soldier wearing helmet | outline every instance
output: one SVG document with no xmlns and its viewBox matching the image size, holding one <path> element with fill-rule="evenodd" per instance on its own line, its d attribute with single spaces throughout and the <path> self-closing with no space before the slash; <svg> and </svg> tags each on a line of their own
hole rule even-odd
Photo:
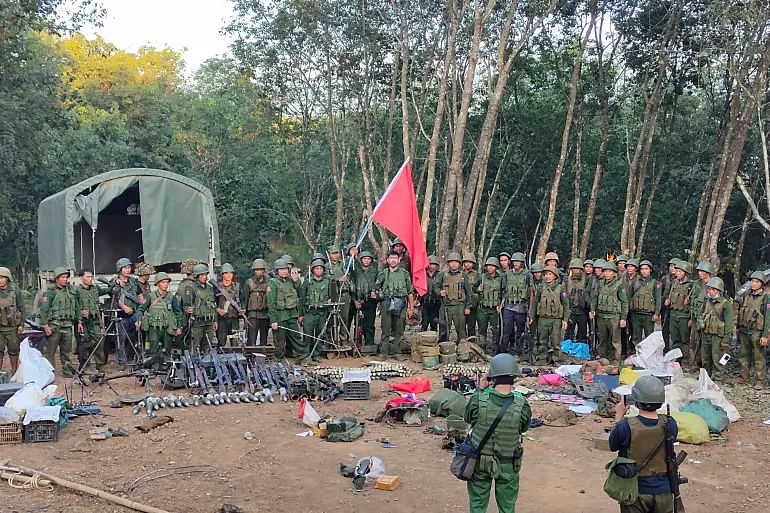
<svg viewBox="0 0 770 513">
<path fill-rule="evenodd" d="M 167 369 L 167 361 L 170 356 L 173 337 L 182 335 L 182 312 L 175 295 L 168 292 L 171 279 L 165 272 L 158 272 L 154 277 L 155 291 L 151 292 L 148 301 L 138 307 L 136 327 L 146 333 L 152 364 L 152 370 L 161 371 Z"/>
<path fill-rule="evenodd" d="M 290 274 L 287 264 L 279 259 L 273 264 L 277 275 L 269 281 L 267 288 L 267 302 L 275 349 L 275 358 L 280 362 L 285 363 L 287 344 L 296 349 L 301 342 L 298 335 L 299 295 L 302 285 L 296 272 Z"/>
<path fill-rule="evenodd" d="M 422 331 L 432 330 L 436 332 L 439 328 L 439 317 L 441 301 L 441 287 L 440 260 L 434 255 L 430 255 L 428 258 L 429 265 L 426 269 L 427 285 L 427 293 L 420 298 L 422 323 Z"/>
<path fill-rule="evenodd" d="M 212 285 L 208 282 L 209 270 L 206 264 L 201 263 L 194 266 L 193 273 L 195 283 L 190 292 L 192 306 L 187 311 L 192 317 L 192 327 L 193 347 L 202 352 L 208 351 L 217 344 L 216 332 L 218 327 L 217 318 L 216 295 Z"/>
<path fill-rule="evenodd" d="M 411 260 L 405 245 L 400 238 L 396 237 L 393 242 L 392 249 L 398 254 L 399 258 L 399 266 L 411 274 Z"/>
<path fill-rule="evenodd" d="M 465 421 L 472 426 L 470 437 L 474 446 L 479 447 L 483 438 L 488 434 L 497 416 L 502 417 L 481 449 L 476 469 L 467 485 L 471 513 L 479 513 L 487 511 L 491 488 L 494 480 L 496 502 L 499 511 L 512 512 L 515 508 L 519 490 L 519 474 L 523 457 L 522 436 L 528 430 L 532 414 L 529 404 L 524 397 L 513 391 L 515 377 L 521 374 L 514 357 L 509 354 L 500 354 L 491 359 L 488 376 L 482 377 L 480 388 L 472 396 L 465 411 Z"/>
<path fill-rule="evenodd" d="M 15 374 L 18 367 L 19 357 L 19 338 L 23 330 L 23 323 L 26 316 L 26 311 L 21 292 L 13 285 L 11 271 L 5 267 L 0 267 L 0 369 L 2 371 L 4 355 L 7 351 L 10 360 L 11 374 Z"/>
<path fill-rule="evenodd" d="M 556 363 L 562 360 L 561 344 L 570 314 L 570 307 L 566 289 L 561 282 L 558 269 L 551 265 L 544 267 L 544 283 L 536 290 L 532 308 L 529 315 L 530 322 L 536 322 L 538 335 L 536 347 L 535 358 L 538 363 Z"/>
<path fill-rule="evenodd" d="M 94 283 L 94 272 L 88 268 L 84 268 L 79 271 L 80 279 L 80 284 L 72 288 L 76 299 L 76 307 L 78 320 L 75 334 L 80 372 L 103 372 L 106 360 L 102 335 L 102 325 L 100 297 L 111 293 L 111 289 Z"/>
<path fill-rule="evenodd" d="M 223 263 L 220 273 L 222 279 L 218 284 L 219 288 L 216 292 L 217 314 L 217 337 L 219 345 L 223 347 L 226 345 L 228 336 L 236 332 L 240 329 L 240 313 L 226 296 L 226 294 L 234 301 L 238 302 L 237 306 L 240 307 L 240 298 L 241 294 L 240 283 L 234 279 L 235 275 L 235 271 L 233 267 L 230 263 Z"/>
<path fill-rule="evenodd" d="M 360 264 L 353 273 L 354 303 L 355 313 L 358 317 L 361 329 L 362 347 L 366 347 L 370 351 L 375 350 L 375 323 L 377 307 L 376 283 L 378 272 L 374 257 L 370 251 L 361 251 L 358 257 Z"/>
<path fill-rule="evenodd" d="M 654 331 L 654 324 L 660 319 L 662 287 L 661 283 L 652 276 L 652 263 L 648 260 L 641 260 L 639 267 L 640 271 L 630 284 L 630 307 L 632 334 L 632 341 L 635 346 Z"/>
<path fill-rule="evenodd" d="M 570 317 L 568 323 L 567 337 L 577 342 L 587 343 L 588 337 L 588 312 L 590 305 L 588 289 L 588 279 L 583 271 L 583 262 L 578 258 L 572 258 L 569 263 L 569 276 L 566 281 L 566 288 L 570 306 Z"/>
<path fill-rule="evenodd" d="M 734 319 L 732 302 L 724 296 L 724 281 L 718 277 L 712 277 L 705 283 L 706 297 L 698 317 L 698 327 L 702 332 L 701 345 L 700 343 L 702 367 L 706 369 L 714 381 L 721 381 L 724 377 L 724 366 L 718 363 L 724 351 L 728 351 L 734 328 Z"/>
<path fill-rule="evenodd" d="M 375 285 L 377 299 L 382 300 L 381 307 L 381 338 L 379 346 L 380 357 L 385 359 L 390 355 L 400 354 L 400 345 L 403 337 L 407 316 L 411 317 L 414 312 L 414 299 L 413 288 L 410 275 L 404 268 L 399 265 L 399 254 L 395 251 L 391 251 L 388 256 L 388 266 L 379 272 Z"/>
<path fill-rule="evenodd" d="M 350 309 L 352 286 L 352 279 L 345 271 L 353 268 L 345 265 L 341 257 L 341 253 L 338 246 L 332 246 L 328 249 L 329 261 L 326 265 L 328 276 L 332 284 L 332 296 L 335 302 L 340 302 L 340 314 L 346 327 L 349 326 L 352 318 Z M 343 330 L 341 334 L 342 339 L 348 335 Z M 292 350 L 289 346 L 288 351 Z"/>
<path fill-rule="evenodd" d="M 511 269 L 511 254 L 505 251 L 498 254 L 498 259 L 500 263 L 500 272 L 504 274 Z"/>
<path fill-rule="evenodd" d="M 136 278 L 132 276 L 133 265 L 129 259 L 124 257 L 117 260 L 116 267 L 118 274 L 112 282 L 112 297 L 111 308 L 119 310 L 118 314 L 119 322 L 117 330 L 118 334 L 115 345 L 117 361 L 121 369 L 125 369 L 126 359 L 126 345 L 134 346 L 136 342 L 136 335 L 134 314 L 137 307 L 140 303 L 139 293 L 139 284 Z M 129 295 L 139 301 L 128 299 Z"/>
<path fill-rule="evenodd" d="M 689 277 L 692 271 L 690 263 L 678 260 L 675 266 L 676 278 L 664 303 L 670 308 L 670 337 L 671 349 L 680 348 L 685 360 L 689 359 L 690 330 L 693 324 L 691 318 L 690 300 L 693 284 Z"/>
<path fill-rule="evenodd" d="M 254 274 L 246 281 L 242 291 L 242 300 L 246 307 L 247 317 L 249 321 L 249 325 L 247 328 L 247 344 L 250 346 L 256 346 L 258 340 L 260 345 L 267 345 L 267 339 L 270 326 L 267 303 L 267 298 L 266 293 L 268 280 L 266 276 L 267 264 L 262 258 L 257 258 L 252 262 L 251 269 Z"/>
<path fill-rule="evenodd" d="M 183 331 L 182 335 L 177 337 L 175 343 L 178 348 L 188 348 L 190 346 L 186 339 L 192 336 L 192 331 L 188 309 L 193 306 L 191 302 L 192 298 L 192 292 L 195 281 L 193 275 L 193 269 L 199 262 L 193 259 L 186 259 L 181 262 L 180 272 L 185 275 L 177 287 L 176 294 L 177 302 L 182 311 L 182 322 L 181 327 Z"/>
<path fill-rule="evenodd" d="M 476 335 L 476 329 L 478 313 L 479 295 L 475 292 L 476 286 L 480 283 L 481 275 L 476 268 L 477 261 L 474 255 L 470 254 L 464 255 L 462 264 L 463 268 L 463 273 L 466 277 L 471 290 L 471 302 L 470 313 L 466 315 L 466 336 L 471 337 Z"/>
<path fill-rule="evenodd" d="M 446 334 L 448 339 L 452 324 L 454 324 L 457 336 L 457 342 L 466 337 L 466 322 L 465 317 L 470 314 L 471 302 L 471 287 L 466 277 L 460 269 L 462 258 L 458 252 L 451 252 L 446 259 L 449 269 L 441 274 L 441 295 L 443 299 L 442 318 L 446 320 Z"/>
<path fill-rule="evenodd" d="M 596 296 L 592 298 L 591 311 L 589 315 L 591 319 L 597 318 L 597 335 L 600 355 L 620 365 L 622 359 L 621 328 L 625 327 L 628 314 L 628 301 L 625 290 L 621 282 L 617 277 L 618 269 L 614 262 L 605 262 L 603 266 L 604 278 L 600 283 Z"/>
<path fill-rule="evenodd" d="M 498 352 L 510 352 L 521 356 L 523 352 L 521 345 L 522 335 L 525 331 L 527 323 L 527 314 L 529 310 L 531 278 L 525 266 L 525 255 L 521 252 L 515 252 L 510 258 L 512 267 L 502 275 L 502 284 L 504 300 L 503 305 L 503 332 Z"/>
<path fill-rule="evenodd" d="M 706 284 L 715 274 L 715 268 L 709 261 L 700 261 L 695 269 L 698 279 L 693 278 L 693 285 L 691 291 L 690 302 L 691 318 L 693 322 L 693 328 L 690 332 L 690 349 L 694 351 L 698 346 L 698 340 L 703 337 L 702 323 L 698 321 L 701 319 L 707 294 L 707 288 Z M 701 353 L 699 352 L 694 355 L 695 364 L 700 366 L 701 360 Z"/>
<path fill-rule="evenodd" d="M 501 316 L 503 298 L 502 275 L 499 271 L 499 260 L 495 257 L 489 257 L 485 262 L 484 272 L 474 288 L 480 299 L 478 310 L 478 321 L 479 329 L 478 344 L 490 354 L 495 354 L 501 351 L 498 342 L 500 331 L 502 327 Z M 490 325 L 492 330 L 492 339 L 487 341 L 487 332 Z"/>
<path fill-rule="evenodd" d="M 662 286 L 661 291 L 661 295 L 663 302 L 661 309 L 662 327 L 663 336 L 666 346 L 669 347 L 670 335 L 670 308 L 664 301 L 669 297 L 672 287 L 676 279 L 676 275 L 675 266 L 679 259 L 675 257 L 669 260 L 668 265 L 668 271 L 660 280 Z"/>
<path fill-rule="evenodd" d="M 46 357 L 55 370 L 55 357 L 57 348 L 60 349 L 61 375 L 65 377 L 73 377 L 74 370 L 71 364 L 70 355 L 72 353 L 73 329 L 78 318 L 76 300 L 73 290 L 69 283 L 70 271 L 63 267 L 54 269 L 54 287 L 47 290 L 42 296 L 40 306 L 40 320 L 47 338 L 47 344 Z"/>
<path fill-rule="evenodd" d="M 323 336 L 323 330 L 327 316 L 327 305 L 333 302 L 332 295 L 331 282 L 325 274 L 325 266 L 323 260 L 316 260 L 310 263 L 311 277 L 303 284 L 299 298 L 299 316 L 298 321 L 305 335 L 296 347 L 295 352 L 300 364 L 316 366 L 320 362 L 322 346 L 317 339 Z"/>
<path fill-rule="evenodd" d="M 760 271 L 756 271 L 750 275 L 750 292 L 744 297 L 737 314 L 737 326 L 740 345 L 740 381 L 746 383 L 750 381 L 752 368 L 754 372 L 754 387 L 759 390 L 767 387 L 767 373 L 766 356 L 768 341 L 770 337 L 770 295 L 766 294 L 765 287 L 768 280 L 764 273 Z"/>
</svg>

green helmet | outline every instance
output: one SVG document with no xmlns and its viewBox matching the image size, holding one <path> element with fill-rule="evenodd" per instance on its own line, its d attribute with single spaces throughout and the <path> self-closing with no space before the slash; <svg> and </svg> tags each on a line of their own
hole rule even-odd
<svg viewBox="0 0 770 513">
<path fill-rule="evenodd" d="M 529 268 L 532 273 L 543 272 L 544 268 L 545 267 L 541 264 L 536 262 Z"/>
<path fill-rule="evenodd" d="M 640 265 L 639 259 L 635 258 L 630 258 L 626 263 L 627 266 L 633 266 L 638 269 Z"/>
<path fill-rule="evenodd" d="M 593 268 L 594 264 L 594 261 L 590 259 L 585 259 L 583 263 L 583 267 L 587 266 L 585 265 L 591 265 Z"/>
<path fill-rule="evenodd" d="M 164 272 L 158 272 L 155 276 L 154 280 L 154 284 L 156 285 L 160 282 L 166 280 L 170 281 L 172 279 Z"/>
<path fill-rule="evenodd" d="M 69 270 L 67 268 L 63 267 L 56 267 L 54 270 L 54 279 L 56 279 L 60 276 L 67 273 L 67 277 L 71 275 Z"/>
<path fill-rule="evenodd" d="M 335 246 L 332 246 L 328 248 L 328 252 L 329 254 L 340 253 L 340 251 L 339 247 Z"/>
<path fill-rule="evenodd" d="M 663 382 L 655 376 L 649 375 L 640 377 L 633 386 L 631 395 L 633 400 L 636 402 L 651 404 L 661 404 L 665 402 L 665 388 Z"/>
<path fill-rule="evenodd" d="M 10 271 L 11 270 L 6 267 L 0 267 L 0 277 L 6 277 L 9 281 L 12 280 L 12 276 Z"/>
<path fill-rule="evenodd" d="M 289 265 L 294 265 L 294 261 L 292 256 L 290 255 L 286 254 L 281 257 L 281 259 Z"/>
<path fill-rule="evenodd" d="M 365 257 L 368 257 L 374 259 L 373 255 L 368 251 L 362 251 L 359 255 L 359 259 L 361 259 Z"/>
<path fill-rule="evenodd" d="M 288 268 L 288 266 L 284 260 L 280 258 L 274 261 L 274 269 L 277 270 L 284 268 Z"/>
<path fill-rule="evenodd" d="M 611 270 L 617 272 L 618 272 L 618 270 L 617 265 L 613 262 L 605 262 L 603 266 L 602 267 L 603 270 Z"/>
<path fill-rule="evenodd" d="M 125 258 L 120 258 L 116 263 L 116 271 L 120 271 L 123 267 L 130 266 L 132 265 L 130 259 L 123 257 Z"/>
<path fill-rule="evenodd" d="M 509 258 L 509 261 L 512 258 L 510 253 L 504 251 L 504 252 L 499 253 L 498 258 L 499 259 L 500 257 L 505 256 Z"/>
<path fill-rule="evenodd" d="M 621 254 L 621 255 L 616 258 L 616 262 L 627 262 L 628 260 L 628 258 L 624 255 Z"/>
<path fill-rule="evenodd" d="M 319 252 L 315 252 L 312 257 L 312 260 L 322 259 L 325 263 L 326 261 L 326 256 L 323 254 Z"/>
<path fill-rule="evenodd" d="M 488 377 L 492 378 L 500 376 L 516 376 L 521 374 L 519 367 L 513 355 L 506 353 L 502 353 L 493 357 L 490 363 Z"/>
<path fill-rule="evenodd" d="M 543 272 L 550 272 L 552 273 L 557 277 L 561 276 L 559 271 L 555 266 L 551 265 L 548 265 L 544 267 Z"/>
<path fill-rule="evenodd" d="M 196 279 L 199 275 L 206 274 L 209 272 L 208 267 L 206 264 L 201 263 L 196 265 L 193 270 L 193 275 Z"/>
<path fill-rule="evenodd" d="M 570 260 L 569 264 L 569 268 L 573 268 L 582 269 L 584 264 L 583 264 L 579 258 L 574 258 Z"/>
<path fill-rule="evenodd" d="M 674 257 L 670 259 L 668 263 L 670 265 L 674 265 L 676 266 L 680 261 L 681 260 L 676 257 Z"/>
<path fill-rule="evenodd" d="M 722 292 L 724 291 L 724 283 L 722 279 L 718 277 L 712 277 L 705 283 L 706 287 L 710 288 L 714 288 Z"/>
<path fill-rule="evenodd" d="M 450 252 L 447 258 L 447 262 L 455 261 L 460 262 L 462 262 L 462 256 L 457 252 Z"/>
<path fill-rule="evenodd" d="M 311 270 L 316 267 L 321 266 L 321 267 L 325 267 L 325 263 L 324 261 L 320 259 L 317 259 L 312 261 L 310 266 Z"/>
<path fill-rule="evenodd" d="M 599 258 L 594 261 L 594 269 L 598 268 L 603 269 L 603 267 L 606 263 L 606 260 Z"/>
<path fill-rule="evenodd" d="M 477 261 L 474 255 L 470 254 L 468 254 L 463 256 L 463 262 L 472 262 L 473 264 L 477 264 Z"/>
<path fill-rule="evenodd" d="M 525 258 L 523 253 L 521 252 L 516 252 L 512 255 L 511 260 L 513 262 L 517 262 L 525 263 Z"/>
<path fill-rule="evenodd" d="M 488 257 L 485 262 L 485 266 L 492 265 L 499 269 L 500 267 L 499 259 L 495 257 Z"/>
<path fill-rule="evenodd" d="M 707 261 L 702 261 L 700 262 L 699 262 L 696 268 L 697 271 L 703 271 L 708 273 L 712 275 L 715 274 L 713 265 L 709 262 Z"/>
<path fill-rule="evenodd" d="M 755 279 L 760 280 L 763 284 L 767 283 L 767 278 L 765 274 L 763 272 L 759 271 L 755 271 L 750 275 L 750 279 Z"/>
<path fill-rule="evenodd" d="M 229 272 L 234 273 L 235 271 L 233 267 L 230 263 L 225 263 L 222 265 L 221 272 L 221 273 L 225 273 Z"/>
<path fill-rule="evenodd" d="M 404 244 L 402 240 L 398 237 L 396 237 L 393 242 L 393 246 L 397 245 L 398 244 Z"/>
<path fill-rule="evenodd" d="M 643 266 L 648 266 L 652 271 L 653 267 L 652 263 L 648 260 L 642 260 L 639 265 L 640 269 Z"/>
<path fill-rule="evenodd" d="M 675 266 L 676 269 L 679 269 L 683 271 L 688 275 L 692 273 L 692 268 L 689 262 L 679 260 L 677 264 Z"/>
<path fill-rule="evenodd" d="M 428 256 L 428 260 L 429 264 L 440 265 L 440 262 L 437 256 L 433 255 Z"/>
<path fill-rule="evenodd" d="M 558 264 L 559 262 L 559 258 L 557 253 L 555 252 L 547 252 L 544 258 L 544 261 L 552 260 L 556 260 Z"/>
<path fill-rule="evenodd" d="M 253 270 L 262 269 L 267 269 L 267 267 L 266 263 L 263 259 L 259 258 L 254 260 L 251 266 L 252 271 Z"/>
</svg>

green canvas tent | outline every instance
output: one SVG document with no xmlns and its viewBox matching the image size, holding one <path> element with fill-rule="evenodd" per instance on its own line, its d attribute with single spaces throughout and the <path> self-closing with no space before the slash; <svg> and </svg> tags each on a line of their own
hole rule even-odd
<svg viewBox="0 0 770 513">
<path fill-rule="evenodd" d="M 115 273 L 115 260 L 121 257 L 129 257 L 133 262 L 144 261 L 157 267 L 172 266 L 189 257 L 211 263 L 219 258 L 219 246 L 217 222 L 213 198 L 210 191 L 200 184 L 183 176 L 163 170 L 133 168 L 112 171 L 91 177 L 43 200 L 38 207 L 38 249 L 40 270 L 44 272 L 60 265 L 72 269 L 92 266 L 97 273 Z"/>
</svg>

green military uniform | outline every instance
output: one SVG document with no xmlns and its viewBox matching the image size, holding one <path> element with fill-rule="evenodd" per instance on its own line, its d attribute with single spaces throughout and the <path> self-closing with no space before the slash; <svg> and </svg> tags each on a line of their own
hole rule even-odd
<svg viewBox="0 0 770 513">
<path fill-rule="evenodd" d="M 489 353 L 494 354 L 497 349 L 497 344 L 500 333 L 501 326 L 499 308 L 501 304 L 503 296 L 503 276 L 497 269 L 494 274 L 490 276 L 488 272 L 484 272 L 479 281 L 475 283 L 474 290 L 479 294 L 478 319 L 479 330 L 478 345 L 483 348 L 486 348 Z M 492 331 L 492 339 L 487 343 L 486 337 L 488 328 L 491 325 Z M 481 291 L 478 290 L 480 285 L 483 286 Z"/>
<path fill-rule="evenodd" d="M 512 267 L 502 275 L 502 283 L 504 298 L 504 302 L 502 314 L 503 318 L 503 334 L 501 344 L 497 349 L 497 353 L 510 352 L 520 355 L 526 349 L 521 347 L 521 338 L 526 329 L 527 316 L 529 308 L 530 288 L 528 283 L 529 277 L 527 269 L 522 266 L 521 271 L 517 271 Z M 510 259 L 524 263 L 524 253 L 516 252 Z"/>
<path fill-rule="evenodd" d="M 2 269 L 8 273 L 2 274 L 9 279 L 5 288 L 0 288 L 0 369 L 2 366 L 2 361 L 6 352 L 7 352 L 12 362 L 12 370 L 15 370 L 15 364 L 18 360 L 19 352 L 19 337 L 18 328 L 22 325 L 23 321 L 26 317 L 26 311 L 22 296 L 19 290 L 11 284 L 10 271 L 6 269 Z"/>
<path fill-rule="evenodd" d="M 595 314 L 597 321 L 597 331 L 599 350 L 599 354 L 620 364 L 622 352 L 621 336 L 619 322 L 627 319 L 629 306 L 625 290 L 620 280 L 616 277 L 609 281 L 601 280 L 597 291 L 592 303 L 592 310 Z"/>
<path fill-rule="evenodd" d="M 719 362 L 723 352 L 723 348 L 728 349 L 734 328 L 734 319 L 732 302 L 721 294 L 716 298 L 707 297 L 702 307 L 699 323 L 702 328 L 701 353 L 702 367 L 706 369 L 713 379 L 722 380 L 724 367 Z"/>
<path fill-rule="evenodd" d="M 292 347 L 299 347 L 300 339 L 297 333 L 298 327 L 298 321 L 299 294 L 301 287 L 300 280 L 294 281 L 290 277 L 284 278 L 277 276 L 269 281 L 267 288 L 267 299 L 270 322 L 278 324 L 278 329 L 273 331 L 273 337 L 275 348 L 275 358 L 282 361 L 286 355 L 287 340 Z"/>
<path fill-rule="evenodd" d="M 320 360 L 322 345 L 316 338 L 322 338 L 328 311 L 327 304 L 332 301 L 332 290 L 331 281 L 323 275 L 319 279 L 311 275 L 310 279 L 303 285 L 299 303 L 299 310 L 303 317 L 302 326 L 304 335 L 310 335 L 302 339 L 301 343 L 297 346 L 296 355 L 297 359 L 304 359 L 309 357 L 316 361 Z"/>
<path fill-rule="evenodd" d="M 190 292 L 192 297 L 193 313 L 192 327 L 193 331 L 193 346 L 201 352 L 209 351 L 211 345 L 218 343 L 213 325 L 217 319 L 216 304 L 216 296 L 213 287 L 207 282 L 202 285 L 196 280 Z"/>
<path fill-rule="evenodd" d="M 432 275 L 429 269 L 426 270 L 427 288 L 427 293 L 420 298 L 421 307 L 422 325 L 421 327 L 422 331 L 432 330 L 433 331 L 441 331 L 440 336 L 441 340 L 445 340 L 444 327 L 439 321 L 441 302 L 441 272 L 437 269 Z M 438 263 L 437 257 L 430 257 L 435 259 L 434 261 Z"/>
<path fill-rule="evenodd" d="M 471 440 L 477 447 L 501 409 L 506 399 L 514 395 L 514 402 L 506 412 L 492 435 L 482 449 L 474 474 L 467 484 L 471 513 L 482 513 L 487 511 L 491 488 L 493 479 L 495 483 L 495 497 L 499 512 L 514 512 L 519 489 L 519 471 L 521 459 L 514 464 L 513 457 L 515 451 L 520 450 L 522 435 L 528 430 L 532 413 L 529 404 L 519 393 L 502 394 L 493 388 L 489 388 L 483 391 L 476 391 L 471 398 L 465 412 L 465 419 L 472 427 Z"/>
<path fill-rule="evenodd" d="M 380 354 L 384 356 L 400 353 L 400 344 L 404 333 L 408 306 L 408 297 L 412 290 L 411 278 L 408 272 L 400 266 L 392 270 L 388 267 L 379 272 L 376 280 L 375 287 L 378 297 L 381 301 L 381 338 L 379 348 Z M 390 311 L 393 303 L 401 303 L 400 311 Z M 392 335 L 393 340 L 389 341 Z"/>
<path fill-rule="evenodd" d="M 760 344 L 761 337 L 770 337 L 770 296 L 765 293 L 763 288 L 757 291 L 752 290 L 745 296 L 738 311 L 737 322 L 739 333 L 740 351 L 739 355 L 740 367 L 740 375 L 743 380 L 749 381 L 752 361 L 754 369 L 756 385 L 766 387 L 767 379 L 766 353 L 767 347 Z M 757 280 L 762 273 L 758 272 L 753 274 L 757 276 Z M 765 277 L 760 280 L 765 283 Z"/>
<path fill-rule="evenodd" d="M 377 300 L 371 297 L 371 293 L 376 290 L 376 284 L 378 271 L 373 261 L 367 270 L 362 266 L 358 266 L 354 272 L 353 276 L 354 298 L 361 303 L 360 312 L 362 317 L 359 321 L 362 333 L 363 345 L 370 346 L 375 346 L 375 323 L 377 307 Z M 362 252 L 360 259 L 365 255 L 370 255 L 366 252 Z"/>
<path fill-rule="evenodd" d="M 570 275 L 566 280 L 566 284 L 567 296 L 569 301 L 570 313 L 568 324 L 569 336 L 574 337 L 573 341 L 586 343 L 588 336 L 588 311 L 590 307 L 589 296 L 587 291 L 588 283 L 588 279 L 585 274 L 581 272 L 579 276 Z M 572 325 L 576 328 L 573 336 Z"/>
<path fill-rule="evenodd" d="M 567 322 L 570 315 L 569 301 L 565 287 L 559 280 L 556 273 L 557 278 L 555 282 L 550 285 L 543 280 L 542 285 L 536 289 L 533 304 L 533 308 L 530 312 L 530 319 L 537 324 L 537 342 L 534 354 L 537 362 L 557 361 L 562 359 L 561 349 L 562 333 L 562 322 Z"/>
<path fill-rule="evenodd" d="M 195 281 L 192 276 L 195 267 L 200 262 L 192 259 L 185 259 L 180 266 L 180 272 L 186 275 L 178 285 L 176 293 L 177 302 L 182 311 L 182 323 L 181 327 L 183 332 L 176 340 L 176 345 L 180 348 L 189 348 L 187 342 L 189 336 L 190 340 L 192 336 L 192 329 L 190 321 L 192 315 L 187 311 L 193 307 L 192 300 L 192 292 Z"/>
<path fill-rule="evenodd" d="M 670 272 L 666 271 L 660 280 L 661 286 L 661 295 L 663 303 L 661 307 L 661 321 L 663 336 L 667 348 L 669 347 L 670 337 L 670 306 L 665 305 L 665 300 L 669 298 L 672 287 L 676 279 Z M 671 263 L 679 259 L 671 259 L 670 263 Z"/>
<path fill-rule="evenodd" d="M 474 285 L 480 283 L 481 277 L 481 273 L 475 269 L 473 269 L 469 272 L 463 269 L 463 272 L 471 289 L 470 298 L 471 296 L 470 312 L 465 318 L 466 336 L 471 337 L 476 335 L 476 329 L 478 317 L 478 310 L 480 302 L 480 296 Z M 464 258 L 464 261 L 469 261 L 476 265 L 475 257 L 469 256 Z"/>
<path fill-rule="evenodd" d="M 249 325 L 247 329 L 247 336 L 248 346 L 254 346 L 257 342 L 257 336 L 259 333 L 260 344 L 266 345 L 269 328 L 269 316 L 267 302 L 267 290 L 268 280 L 265 274 L 260 278 L 253 276 L 246 280 L 245 284 L 242 290 L 244 297 Z"/>
<path fill-rule="evenodd" d="M 216 291 L 216 297 L 217 307 L 226 311 L 225 315 L 218 315 L 217 322 L 217 330 L 216 335 L 220 346 L 226 345 L 228 335 L 232 334 L 240 329 L 239 314 L 234 305 L 231 304 L 222 292 Z M 233 300 L 238 301 L 240 298 L 240 285 L 233 279 L 229 285 L 224 285 L 223 280 L 218 283 L 219 287 L 226 292 Z"/>
<path fill-rule="evenodd" d="M 685 277 L 685 280 L 681 282 L 677 279 L 672 285 L 669 297 L 670 301 L 669 330 L 671 349 L 680 348 L 684 359 L 689 359 L 690 329 L 687 322 L 691 320 L 690 298 L 693 284 L 689 277 Z"/>
<path fill-rule="evenodd" d="M 151 293 L 148 301 L 140 306 L 138 310 L 138 320 L 142 330 L 147 334 L 146 338 L 149 343 L 149 347 L 153 370 L 162 370 L 165 366 L 166 358 L 170 354 L 173 337 L 178 328 L 182 327 L 183 317 L 176 296 L 167 291 L 164 295 L 158 290 Z M 156 283 L 160 281 L 156 276 Z"/>
<path fill-rule="evenodd" d="M 76 335 L 79 365 L 81 371 L 93 351 L 93 357 L 88 366 L 93 368 L 94 364 L 100 372 L 106 363 L 106 359 L 102 337 L 102 325 L 99 297 L 110 293 L 112 289 L 95 285 L 87 287 L 82 284 L 74 288 L 78 321 L 82 328 L 82 332 L 78 331 Z M 84 310 L 87 314 L 83 315 Z"/>
<path fill-rule="evenodd" d="M 345 326 L 350 326 L 351 316 L 350 308 L 351 298 L 351 293 L 350 276 L 346 277 L 346 281 L 339 281 L 345 274 L 345 267 L 340 258 L 336 263 L 330 262 L 326 262 L 326 267 L 327 275 L 332 284 L 332 294 L 333 302 L 340 302 L 340 315 Z M 338 251 L 337 248 L 331 248 L 330 253 Z M 344 331 L 339 335 L 346 337 Z"/>
<path fill-rule="evenodd" d="M 46 357 L 55 368 L 55 355 L 58 347 L 63 377 L 73 377 L 73 369 L 71 365 L 70 355 L 72 351 L 73 335 L 73 328 L 78 317 L 76 307 L 76 298 L 71 286 L 59 287 L 58 285 L 46 291 L 41 299 L 40 308 L 40 315 L 41 325 L 49 326 L 53 333 L 47 337 L 47 346 Z"/>
<path fill-rule="evenodd" d="M 448 319 L 446 324 L 447 340 L 453 323 L 457 334 L 457 341 L 467 338 L 466 327 L 465 309 L 470 309 L 472 300 L 471 295 L 471 287 L 462 270 L 455 271 L 447 270 L 441 274 L 441 287 L 445 293 L 441 317 L 443 319 Z"/>
<path fill-rule="evenodd" d="M 652 319 L 653 315 L 660 315 L 661 308 L 662 286 L 660 282 L 651 277 L 644 279 L 641 275 L 637 275 L 631 284 L 630 291 L 630 311 L 632 319 L 632 341 L 635 346 L 654 331 L 654 323 Z"/>
</svg>

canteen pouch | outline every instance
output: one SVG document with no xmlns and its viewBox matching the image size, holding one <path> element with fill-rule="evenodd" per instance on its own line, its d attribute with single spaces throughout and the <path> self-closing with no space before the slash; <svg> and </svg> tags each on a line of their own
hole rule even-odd
<svg viewBox="0 0 770 513">
<path fill-rule="evenodd" d="M 608 496 L 622 505 L 630 505 L 636 502 L 638 498 L 638 474 L 636 462 L 633 460 L 619 456 L 608 463 L 604 468 L 609 472 L 603 488 Z"/>
<path fill-rule="evenodd" d="M 404 309 L 406 305 L 406 300 L 398 297 L 394 297 L 390 299 L 389 305 L 387 310 L 389 314 L 396 315 L 400 315 Z"/>
</svg>

